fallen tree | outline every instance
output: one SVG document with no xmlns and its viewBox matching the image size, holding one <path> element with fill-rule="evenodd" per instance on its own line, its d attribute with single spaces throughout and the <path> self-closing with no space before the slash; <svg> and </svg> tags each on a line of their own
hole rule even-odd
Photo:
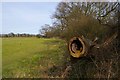
<svg viewBox="0 0 120 80">
<path fill-rule="evenodd" d="M 103 43 L 102 44 L 98 44 L 95 42 L 99 39 L 97 37 L 92 41 L 93 40 L 86 39 L 82 36 L 83 37 L 74 37 L 70 39 L 69 44 L 69 51 L 71 56 L 75 58 L 83 57 L 89 54 L 89 52 L 93 49 L 91 48 L 95 48 L 99 49 L 101 47 L 105 48 L 105 47 L 111 43 L 117 36 L 117 33 L 115 33 Z"/>
</svg>

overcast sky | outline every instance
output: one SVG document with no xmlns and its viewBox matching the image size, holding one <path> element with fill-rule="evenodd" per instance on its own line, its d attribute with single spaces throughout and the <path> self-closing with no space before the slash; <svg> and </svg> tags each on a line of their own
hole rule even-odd
<svg viewBox="0 0 120 80">
<path fill-rule="evenodd" d="M 3 3 L 2 4 L 2 33 L 8 33 L 12 32 L 17 33 L 28 33 L 35 34 L 39 33 L 39 29 L 45 24 L 50 24 L 50 25 L 52 24 L 52 20 L 51 17 L 54 13 L 56 9 L 56 7 L 58 4 L 58 2 L 5 2 Z"/>
</svg>

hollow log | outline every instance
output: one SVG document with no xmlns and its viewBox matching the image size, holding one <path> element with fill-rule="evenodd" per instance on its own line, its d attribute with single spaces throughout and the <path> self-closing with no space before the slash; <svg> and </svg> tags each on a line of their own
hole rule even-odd
<svg viewBox="0 0 120 80">
<path fill-rule="evenodd" d="M 74 37 L 70 40 L 69 45 L 69 47 L 70 55 L 76 58 L 82 57 L 87 55 L 88 52 L 90 47 L 92 44 L 92 42 L 86 39 L 82 36 L 83 37 Z"/>
<path fill-rule="evenodd" d="M 73 57 L 77 58 L 87 56 L 85 55 L 89 54 L 90 50 L 93 48 L 97 48 L 97 49 L 101 47 L 105 48 L 108 44 L 109 44 L 117 37 L 117 33 L 114 33 L 111 37 L 107 39 L 104 43 L 100 44 L 96 44 L 96 41 L 99 39 L 97 37 L 92 41 L 88 39 L 86 39 L 82 36 L 83 37 L 75 37 L 71 38 L 71 40 L 69 42 L 69 47 L 70 55 Z"/>
</svg>

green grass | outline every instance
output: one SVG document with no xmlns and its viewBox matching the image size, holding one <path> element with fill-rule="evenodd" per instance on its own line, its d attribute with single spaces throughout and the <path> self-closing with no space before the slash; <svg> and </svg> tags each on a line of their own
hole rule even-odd
<svg viewBox="0 0 120 80">
<path fill-rule="evenodd" d="M 2 41 L 2 76 L 6 78 L 14 78 L 18 77 L 23 78 L 23 77 L 27 78 L 34 77 L 39 77 L 43 78 L 50 77 L 48 74 L 49 71 L 55 66 L 63 66 L 65 61 L 62 60 L 66 59 L 64 57 L 65 53 L 66 55 L 65 50 L 66 50 L 65 41 L 58 39 L 53 38 L 49 39 L 45 39 L 41 38 L 41 39 L 32 37 L 34 38 L 3 38 Z"/>
</svg>

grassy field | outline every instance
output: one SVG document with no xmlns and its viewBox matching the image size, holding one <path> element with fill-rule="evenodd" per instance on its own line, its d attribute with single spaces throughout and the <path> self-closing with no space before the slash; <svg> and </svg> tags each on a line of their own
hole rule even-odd
<svg viewBox="0 0 120 80">
<path fill-rule="evenodd" d="M 65 64 L 66 59 L 65 57 L 67 48 L 66 50 L 66 48 L 65 41 L 58 39 L 52 38 L 50 39 L 36 38 L 32 37 L 34 38 L 3 38 L 2 41 L 2 74 L 3 78 L 25 78 L 31 78 L 35 77 L 40 78 L 46 78 L 56 76 L 60 76 L 60 75 L 62 72 L 63 67 Z"/>
</svg>

